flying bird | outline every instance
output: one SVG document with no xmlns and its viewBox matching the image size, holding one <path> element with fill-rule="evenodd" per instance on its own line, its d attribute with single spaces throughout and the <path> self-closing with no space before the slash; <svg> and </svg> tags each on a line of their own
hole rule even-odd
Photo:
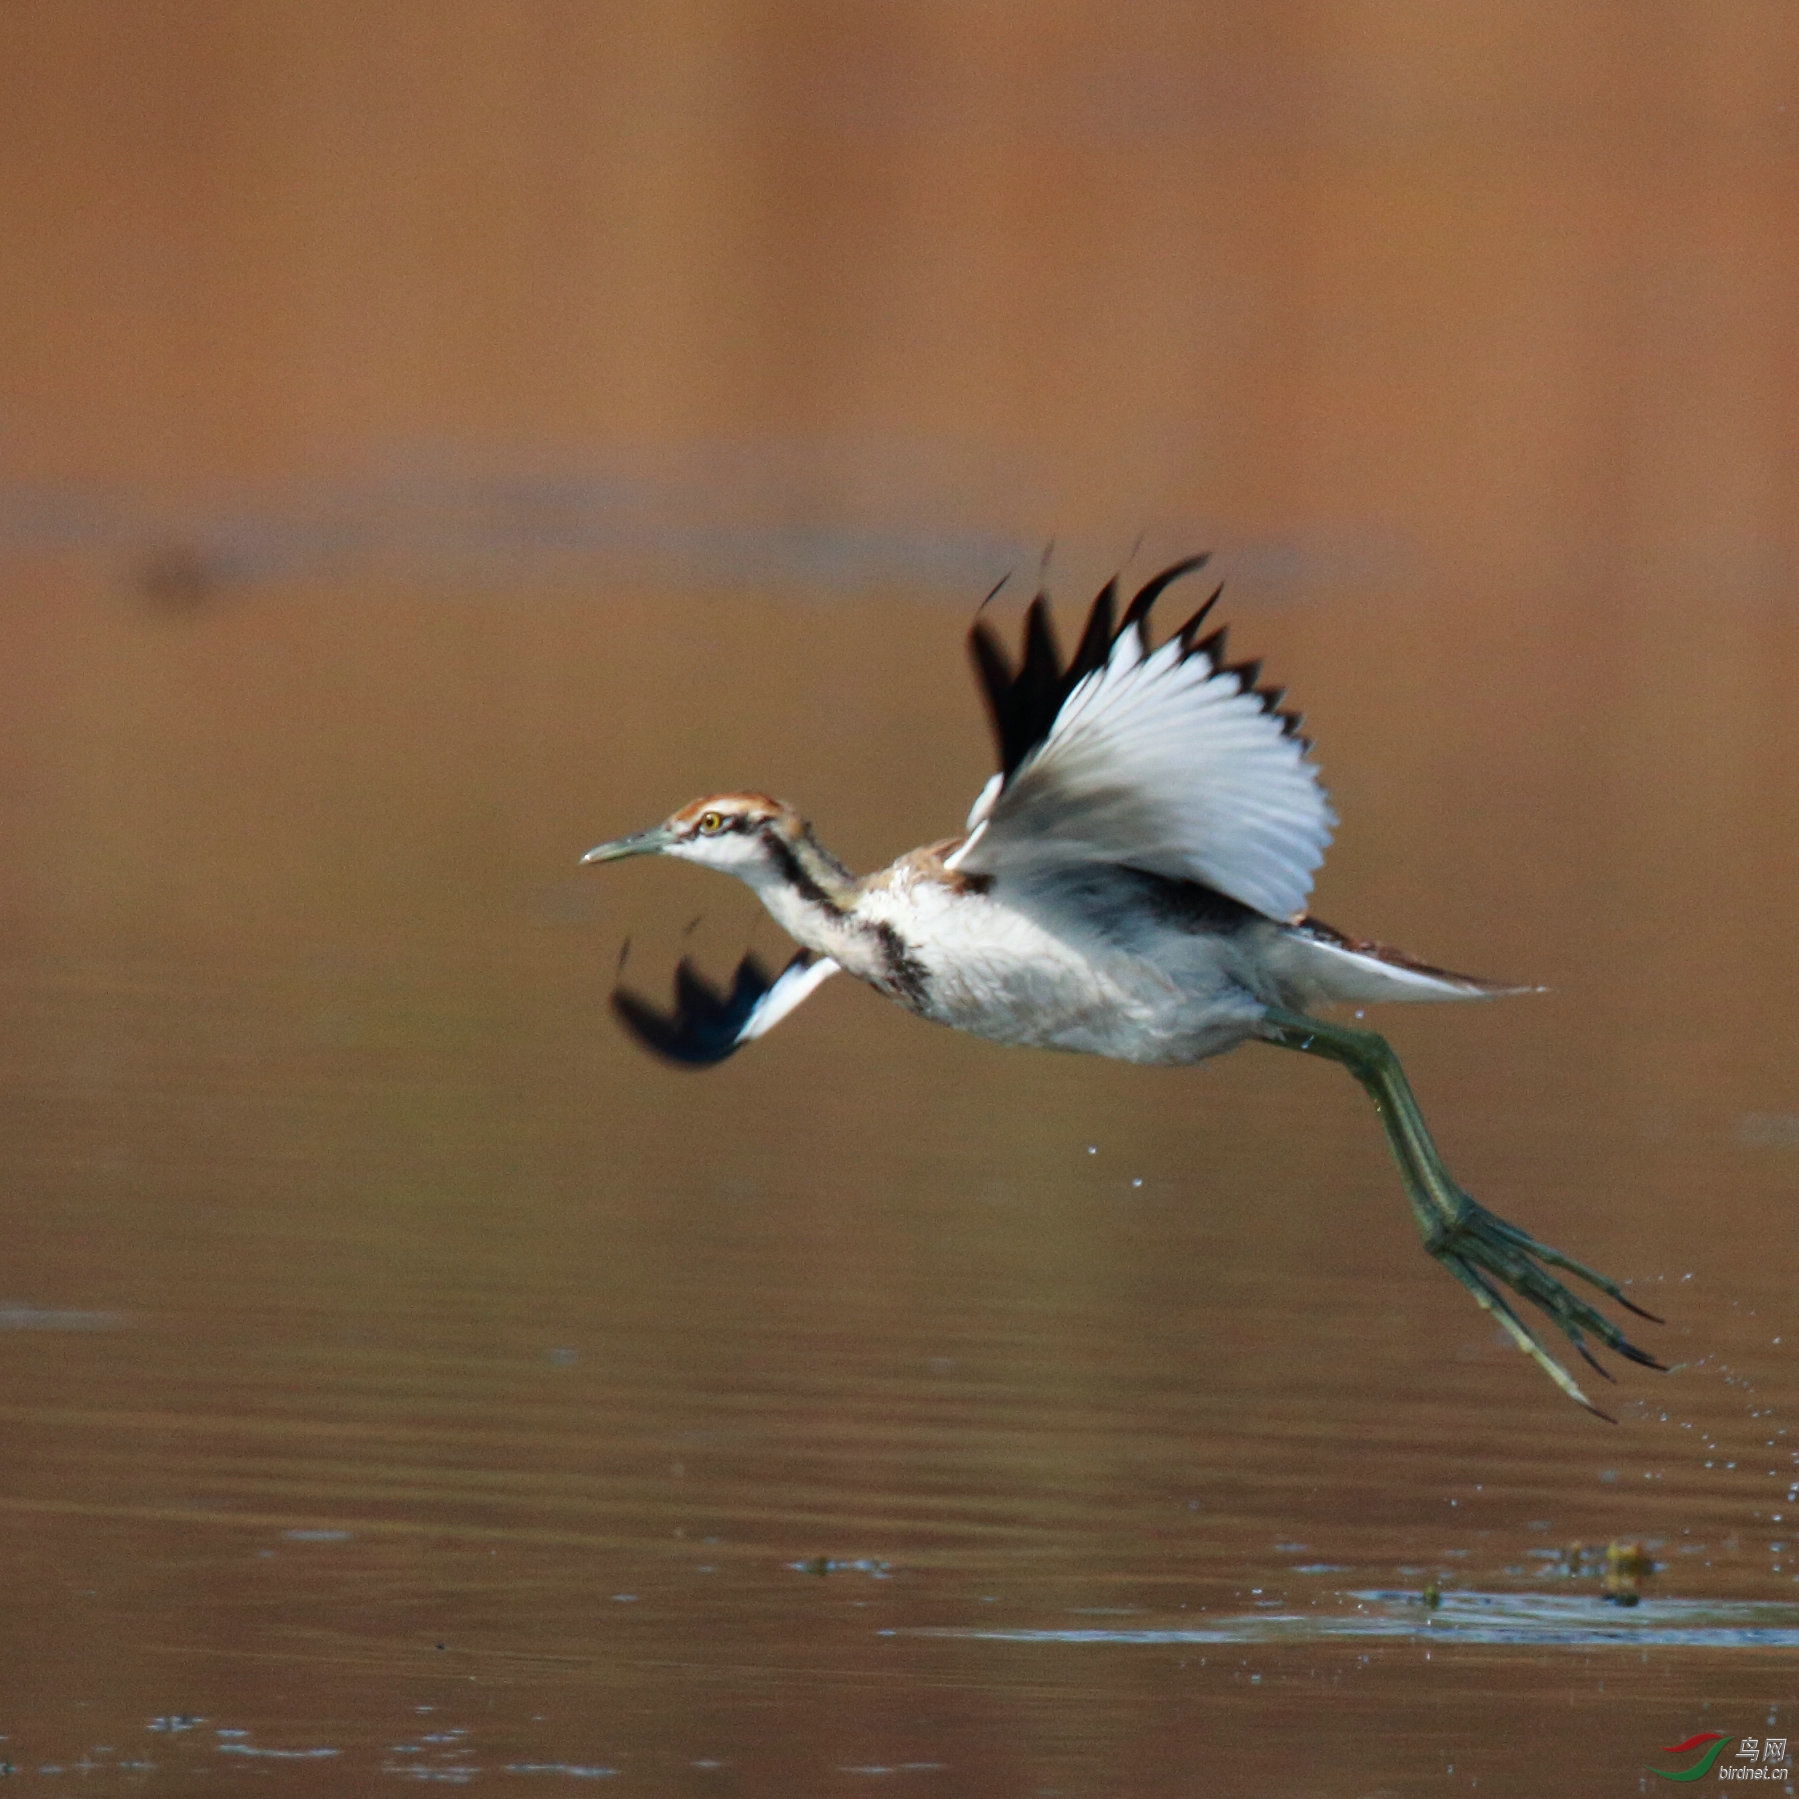
<svg viewBox="0 0 1799 1799">
<path fill-rule="evenodd" d="M 1482 1208 L 1448 1174 L 1396 1057 L 1382 1036 L 1316 1016 L 1329 1004 L 1469 1000 L 1522 990 L 1424 964 L 1391 948 L 1340 933 L 1307 913 L 1308 894 L 1336 822 L 1296 714 L 1282 708 L 1283 690 L 1261 685 L 1259 661 L 1227 662 L 1225 627 L 1208 628 L 1219 589 L 1164 643 L 1151 640 L 1151 612 L 1166 590 L 1209 560 L 1195 555 L 1156 574 L 1122 608 L 1115 579 L 1096 596 L 1074 654 L 1064 663 L 1044 593 L 1028 607 L 1018 665 L 978 614 L 969 644 L 997 741 L 1000 767 L 975 800 L 962 834 L 912 851 L 878 872 L 857 878 L 826 850 L 794 807 L 757 792 L 720 793 L 693 801 L 660 824 L 588 850 L 585 864 L 653 854 L 699 863 L 742 879 L 801 948 L 774 979 L 750 956 L 722 992 L 682 961 L 669 1011 L 620 986 L 612 999 L 619 1019 L 647 1049 L 687 1066 L 713 1065 L 769 1030 L 842 969 L 924 1018 L 1006 1044 L 1079 1051 L 1145 1064 L 1186 1066 L 1255 1040 L 1342 1063 L 1372 1097 L 1425 1247 L 1571 1399 L 1606 1418 L 1536 1338 L 1507 1294 L 1537 1306 L 1606 1380 L 1588 1339 L 1646 1367 L 1663 1367 L 1551 1270 L 1563 1270 L 1645 1319 L 1617 1284 Z"/>
</svg>

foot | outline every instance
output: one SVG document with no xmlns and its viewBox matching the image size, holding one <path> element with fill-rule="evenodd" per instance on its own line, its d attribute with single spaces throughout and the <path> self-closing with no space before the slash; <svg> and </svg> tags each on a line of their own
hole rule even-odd
<svg viewBox="0 0 1799 1799">
<path fill-rule="evenodd" d="M 1566 1270 L 1638 1316 L 1661 1322 L 1626 1296 L 1616 1282 L 1542 1243 L 1479 1205 L 1457 1187 L 1455 1217 L 1441 1219 L 1426 1233 L 1425 1247 L 1476 1299 L 1569 1397 L 1607 1421 L 1616 1421 L 1587 1398 L 1567 1372 L 1545 1352 L 1498 1287 L 1503 1286 L 1547 1313 L 1593 1370 L 1608 1381 L 1613 1378 L 1588 1349 L 1588 1336 L 1632 1362 L 1660 1371 L 1666 1366 L 1630 1341 L 1612 1321 L 1547 1270 L 1551 1267 Z"/>
</svg>

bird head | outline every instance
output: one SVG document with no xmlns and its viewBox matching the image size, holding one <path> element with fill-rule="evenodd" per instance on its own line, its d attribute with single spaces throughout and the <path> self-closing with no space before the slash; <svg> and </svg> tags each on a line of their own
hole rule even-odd
<svg viewBox="0 0 1799 1799">
<path fill-rule="evenodd" d="M 804 835 L 807 828 L 792 808 L 765 795 L 751 793 L 718 794 L 693 801 L 659 825 L 591 848 L 581 859 L 583 864 L 599 863 L 640 855 L 665 855 L 715 868 L 755 884 L 760 875 L 773 874 L 782 860 L 782 851 Z"/>
</svg>

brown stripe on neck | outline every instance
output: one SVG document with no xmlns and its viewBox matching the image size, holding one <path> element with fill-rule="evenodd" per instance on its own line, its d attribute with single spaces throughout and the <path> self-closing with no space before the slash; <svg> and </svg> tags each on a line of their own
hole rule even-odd
<svg viewBox="0 0 1799 1799">
<path fill-rule="evenodd" d="M 848 907 L 828 890 L 806 865 L 799 853 L 771 824 L 763 827 L 761 836 L 783 880 L 808 902 L 838 917 L 846 916 Z"/>
</svg>

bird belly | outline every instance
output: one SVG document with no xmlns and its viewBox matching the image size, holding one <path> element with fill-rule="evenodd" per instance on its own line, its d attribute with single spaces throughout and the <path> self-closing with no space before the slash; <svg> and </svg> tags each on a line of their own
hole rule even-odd
<svg viewBox="0 0 1799 1799">
<path fill-rule="evenodd" d="M 1140 1063 L 1185 1064 L 1231 1049 L 1251 1034 L 1263 1007 L 1232 975 L 1229 948 L 1220 939 L 1189 938 L 1177 957 L 1154 961 L 1096 937 L 1052 930 L 1026 913 L 973 895 L 947 896 L 943 903 L 921 894 L 920 903 L 892 921 L 924 974 L 915 995 L 895 995 L 921 1016 L 996 1042 L 1096 1054 Z"/>
</svg>

